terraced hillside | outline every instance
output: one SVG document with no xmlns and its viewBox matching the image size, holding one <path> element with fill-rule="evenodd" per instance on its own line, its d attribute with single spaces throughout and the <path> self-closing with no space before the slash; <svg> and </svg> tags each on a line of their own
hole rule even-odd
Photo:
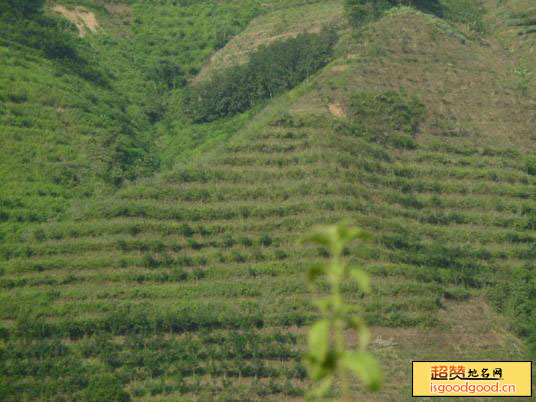
<svg viewBox="0 0 536 402">
<path fill-rule="evenodd" d="M 77 34 L 62 20 L 37 11 L 28 15 L 19 15 L 5 2 L 0 9 L 0 24 L 3 33 L 0 42 L 0 172 L 2 179 L 0 190 L 0 239 L 12 237 L 28 224 L 47 221 L 62 215 L 74 199 L 85 199 L 128 180 L 154 172 L 158 167 L 158 160 L 152 151 L 154 146 L 146 134 L 149 124 L 146 117 L 128 110 L 129 102 L 127 97 L 115 91 L 110 71 L 86 43 L 77 38 Z"/>
<path fill-rule="evenodd" d="M 133 400 L 301 400 L 308 381 L 301 360 L 305 330 L 316 314 L 303 276 L 307 266 L 325 257 L 324 251 L 296 244 L 297 238 L 315 224 L 348 220 L 372 232 L 376 241 L 348 250 L 347 258 L 364 266 L 372 275 L 373 292 L 365 297 L 349 285 L 344 293 L 361 306 L 373 332 L 371 348 L 381 359 L 387 381 L 379 394 L 369 394 L 355 385 L 356 400 L 411 400 L 410 360 L 440 359 L 519 360 L 529 356 L 525 337 L 535 336 L 534 275 L 536 209 L 535 176 L 530 164 L 535 150 L 535 104 L 530 91 L 521 90 L 515 70 L 519 59 L 531 58 L 527 42 L 510 54 L 493 34 L 483 37 L 463 23 L 456 24 L 406 8 L 398 8 L 363 30 L 358 38 L 344 25 L 334 62 L 298 88 L 267 103 L 235 135 L 206 152 L 159 175 L 127 186 L 114 194 L 82 202 L 71 209 L 67 220 L 31 226 L 19 240 L 2 243 L 0 266 L 0 393 L 10 400 L 98 400 L 103 390 L 121 400 L 125 391 Z M 501 21 L 508 9 L 489 6 L 488 18 Z M 517 34 L 500 30 L 504 43 L 517 43 Z"/>
<path fill-rule="evenodd" d="M 187 80 L 195 76 L 211 54 L 243 29 L 253 17 L 275 8 L 289 7 L 254 0 L 223 6 L 214 1 L 190 2 L 178 10 L 174 2 L 139 2 L 131 3 L 88 1 L 83 2 L 31 0 L 25 8 L 7 0 L 0 7 L 0 24 L 3 34 L 0 40 L 0 144 L 1 152 L 0 167 L 3 183 L 0 189 L 0 239 L 14 237 L 29 224 L 60 218 L 75 200 L 89 198 L 97 194 L 108 193 L 137 178 L 154 174 L 159 169 L 161 160 L 172 164 L 177 154 L 184 153 L 197 145 L 185 129 L 189 126 L 176 106 L 180 101 Z M 177 135 L 172 128 L 176 124 L 181 132 L 181 149 L 161 156 L 159 142 L 166 144 Z"/>
</svg>

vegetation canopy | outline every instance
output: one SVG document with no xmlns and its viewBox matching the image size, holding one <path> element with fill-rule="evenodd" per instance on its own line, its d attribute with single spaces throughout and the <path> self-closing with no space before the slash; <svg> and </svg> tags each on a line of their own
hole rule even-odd
<svg viewBox="0 0 536 402">
<path fill-rule="evenodd" d="M 217 74 L 207 82 L 196 85 L 191 90 L 186 101 L 186 106 L 189 114 L 195 122 L 206 122 L 243 112 L 265 99 L 270 99 L 286 90 L 291 89 L 324 66 L 329 62 L 337 39 L 337 34 L 334 29 L 324 28 L 319 34 L 303 33 L 291 39 L 277 41 L 267 46 L 263 46 L 251 54 L 248 63 L 230 68 Z"/>
</svg>

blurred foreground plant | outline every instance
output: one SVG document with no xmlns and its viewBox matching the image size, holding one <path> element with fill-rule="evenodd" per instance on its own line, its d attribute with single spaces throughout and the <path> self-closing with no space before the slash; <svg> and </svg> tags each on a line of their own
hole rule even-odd
<svg viewBox="0 0 536 402">
<path fill-rule="evenodd" d="M 302 240 L 327 248 L 331 256 L 330 262 L 313 265 L 308 271 L 308 281 L 314 287 L 317 282 L 322 279 L 329 285 L 330 295 L 313 303 L 319 308 L 321 315 L 320 319 L 312 325 L 308 335 L 308 351 L 305 357 L 305 363 L 314 386 L 308 396 L 316 398 L 325 396 L 330 389 L 336 378 L 340 379 L 342 401 L 352 400 L 350 388 L 350 374 L 356 376 L 372 390 L 378 390 L 382 382 L 382 373 L 379 364 L 373 355 L 366 351 L 369 338 L 369 333 L 363 318 L 353 312 L 352 306 L 344 302 L 341 286 L 349 281 L 355 281 L 362 292 L 370 292 L 369 275 L 359 268 L 348 266 L 342 261 L 341 256 L 347 243 L 355 239 L 366 240 L 369 236 L 362 230 L 342 224 L 340 225 L 318 227 Z M 355 330 L 359 344 L 355 350 L 348 349 L 345 331 Z"/>
</svg>

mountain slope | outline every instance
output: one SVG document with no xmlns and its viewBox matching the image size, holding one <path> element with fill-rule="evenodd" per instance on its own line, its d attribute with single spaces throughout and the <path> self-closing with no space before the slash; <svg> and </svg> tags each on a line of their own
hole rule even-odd
<svg viewBox="0 0 536 402">
<path fill-rule="evenodd" d="M 308 265 L 326 256 L 319 250 L 295 244 L 298 237 L 313 225 L 347 219 L 371 231 L 376 241 L 349 250 L 348 259 L 363 265 L 373 276 L 373 293 L 365 297 L 349 286 L 344 293 L 362 306 L 367 320 L 373 327 L 372 349 L 380 356 L 388 381 L 380 394 L 366 394 L 366 400 L 410 400 L 410 360 L 438 359 L 513 360 L 527 358 L 527 349 L 517 336 L 534 330 L 519 324 L 532 319 L 530 281 L 523 280 L 534 271 L 534 175 L 527 166 L 527 158 L 534 153 L 534 100 L 516 85 L 515 62 L 493 36 L 482 38 L 463 24 L 454 24 L 405 8 L 396 9 L 368 27 L 357 41 L 348 27 L 342 27 L 336 59 L 320 73 L 289 93 L 272 100 L 226 142 L 155 177 L 125 187 L 114 194 L 79 203 L 65 221 L 30 227 L 20 241 L 4 244 L 0 285 L 4 290 L 0 298 L 2 373 L 0 389 L 13 400 L 87 397 L 94 383 L 123 388 L 135 400 L 288 400 L 301 398 L 307 382 L 300 358 L 305 328 L 316 315 L 303 274 Z"/>
<path fill-rule="evenodd" d="M 171 166 L 178 157 L 189 154 L 216 131 L 227 135 L 242 123 L 239 118 L 219 127 L 193 127 L 180 109 L 186 83 L 195 76 L 212 53 L 223 46 L 256 16 L 274 10 L 292 7 L 303 2 L 262 2 L 255 0 L 223 5 L 218 1 L 183 2 L 105 2 L 90 0 L 81 2 L 33 0 L 27 3 L 7 1 L 0 6 L 3 35 L 0 42 L 2 53 L 0 75 L 1 101 L 0 120 L 2 155 L 0 165 L 4 184 L 0 190 L 0 238 L 16 237 L 28 224 L 61 218 L 74 200 L 112 191 L 126 183 L 159 171 L 161 161 Z"/>
<path fill-rule="evenodd" d="M 158 168 L 158 159 L 154 153 L 154 145 L 147 135 L 149 124 L 147 117 L 131 112 L 128 98 L 114 90 L 113 76 L 86 42 L 80 40 L 70 26 L 61 19 L 46 15 L 38 9 L 30 15 L 19 15 L 16 8 L 3 3 L 0 21 L 4 34 L 0 40 L 1 62 L 0 76 L 1 102 L 0 114 L 1 146 L 0 170 L 2 177 L 0 192 L 0 239 L 14 237 L 30 222 L 44 222 L 62 215 L 74 199 L 87 198 L 140 176 L 152 173 Z"/>
</svg>

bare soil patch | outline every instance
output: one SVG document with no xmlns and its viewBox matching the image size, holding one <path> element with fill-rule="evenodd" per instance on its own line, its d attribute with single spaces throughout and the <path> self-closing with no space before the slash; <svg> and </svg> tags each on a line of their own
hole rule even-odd
<svg viewBox="0 0 536 402">
<path fill-rule="evenodd" d="M 99 28 L 98 22 L 94 13 L 82 7 L 76 7 L 73 9 L 68 9 L 61 5 L 56 5 L 51 9 L 55 12 L 61 15 L 75 24 L 79 31 L 80 36 L 83 37 L 89 32 L 95 33 Z"/>
<path fill-rule="evenodd" d="M 346 114 L 343 108 L 340 104 L 334 103 L 332 103 L 328 105 L 329 112 L 334 116 L 337 117 L 346 117 Z"/>
</svg>

